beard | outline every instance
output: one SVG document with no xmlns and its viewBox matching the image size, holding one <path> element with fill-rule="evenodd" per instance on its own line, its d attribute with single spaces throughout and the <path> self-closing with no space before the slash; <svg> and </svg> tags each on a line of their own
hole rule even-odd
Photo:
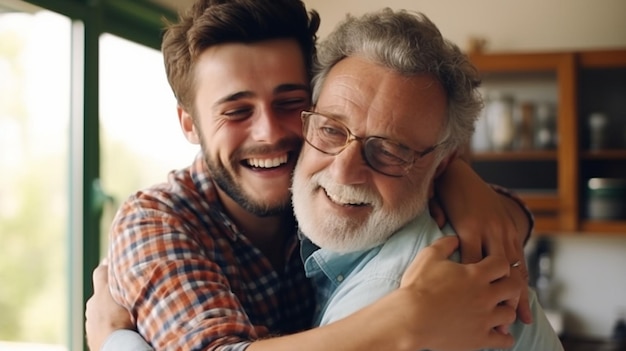
<svg viewBox="0 0 626 351">
<path fill-rule="evenodd" d="M 343 185 L 334 183 L 326 170 L 316 173 L 309 180 L 299 171 L 297 165 L 293 176 L 292 194 L 292 204 L 299 227 L 303 234 L 319 247 L 340 253 L 354 252 L 370 249 L 383 243 L 395 232 L 419 214 L 426 208 L 428 188 L 434 169 L 421 180 L 405 199 L 394 208 L 384 208 L 381 196 L 365 185 Z M 330 211 L 322 213 L 320 209 L 316 209 L 313 200 L 315 196 L 330 196 L 334 199 L 341 199 L 341 203 L 348 203 L 366 205 L 371 208 L 370 212 L 364 220 L 361 216 L 353 218 Z"/>
<path fill-rule="evenodd" d="M 251 213 L 259 217 L 268 217 L 281 215 L 291 210 L 289 196 L 282 200 L 274 203 L 262 200 L 257 200 L 243 189 L 243 186 L 237 181 L 237 177 L 234 170 L 238 167 L 242 167 L 240 163 L 242 151 L 235 152 L 229 159 L 230 168 L 228 168 L 216 157 L 211 159 L 204 142 L 204 136 L 200 135 L 201 150 L 212 179 L 217 186 L 229 197 L 242 208 Z M 300 140 L 286 140 L 270 150 L 265 147 L 265 153 L 277 149 L 284 149 L 293 145 L 300 145 Z M 297 154 L 299 146 L 295 151 Z M 259 154 L 259 149 L 255 151 Z"/>
</svg>

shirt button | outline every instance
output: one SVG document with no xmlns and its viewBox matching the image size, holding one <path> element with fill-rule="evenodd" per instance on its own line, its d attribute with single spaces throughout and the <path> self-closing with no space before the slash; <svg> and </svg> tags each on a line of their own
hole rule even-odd
<svg viewBox="0 0 626 351">
<path fill-rule="evenodd" d="M 336 279 L 338 282 L 342 282 L 344 280 L 344 276 L 342 275 L 338 275 L 336 278 Z"/>
</svg>

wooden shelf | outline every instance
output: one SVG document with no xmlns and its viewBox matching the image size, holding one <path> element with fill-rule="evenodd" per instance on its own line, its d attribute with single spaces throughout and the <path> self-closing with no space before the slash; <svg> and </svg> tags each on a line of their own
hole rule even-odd
<svg viewBox="0 0 626 351">
<path fill-rule="evenodd" d="M 604 220 L 583 220 L 581 224 L 581 228 L 583 232 L 591 233 L 610 234 L 617 234 L 626 235 L 626 220 L 622 220 L 620 221 L 616 220 L 612 221 Z"/>
<path fill-rule="evenodd" d="M 534 233 L 547 234 L 559 234 L 560 228 L 560 224 L 557 218 L 540 216 L 535 216 L 535 220 Z"/>
<path fill-rule="evenodd" d="M 589 151 L 585 151 L 581 153 L 581 158 L 585 160 L 626 160 L 626 149 L 615 149 L 613 150 L 607 150 Z"/>
<path fill-rule="evenodd" d="M 554 150 L 508 151 L 504 152 L 473 152 L 471 158 L 483 178 L 510 183 L 534 214 L 536 232 L 560 235 L 579 233 L 612 233 L 626 236 L 626 221 L 595 221 L 582 217 L 582 208 L 585 204 L 584 183 L 590 177 L 625 177 L 626 149 L 619 149 L 594 151 L 581 149 L 586 142 L 585 119 L 580 116 L 603 106 L 617 106 L 606 112 L 621 115 L 624 107 L 619 97 L 626 88 L 622 78 L 626 73 L 626 49 L 612 50 L 599 50 L 532 53 L 469 53 L 470 59 L 480 72 L 485 83 L 499 84 L 512 91 L 518 87 L 520 96 L 534 96 L 527 91 L 535 84 L 538 90 L 554 85 L 556 92 L 558 147 Z M 550 189 L 550 192 L 526 193 L 529 188 L 540 189 Z M 618 75 L 607 84 L 604 77 Z"/>
<path fill-rule="evenodd" d="M 523 192 L 521 190 L 518 194 L 531 211 L 539 213 L 546 212 L 555 212 L 559 210 L 560 203 L 559 198 L 557 193 L 551 193 L 547 194 L 543 193 Z"/>
<path fill-rule="evenodd" d="M 572 56 L 568 53 L 503 53 L 479 54 L 469 54 L 470 59 L 475 66 L 483 73 L 490 72 L 524 72 L 553 71 L 558 67 L 566 56 Z"/>
<path fill-rule="evenodd" d="M 523 160 L 532 161 L 542 160 L 551 161 L 557 161 L 557 154 L 556 150 L 531 150 L 529 151 L 510 151 L 498 152 L 494 151 L 482 152 L 474 152 L 470 155 L 473 161 L 525 161 Z"/>
<path fill-rule="evenodd" d="M 622 68 L 626 67 L 626 50 L 598 50 L 600 51 L 586 52 L 582 52 L 578 54 L 579 65 L 584 68 Z"/>
</svg>

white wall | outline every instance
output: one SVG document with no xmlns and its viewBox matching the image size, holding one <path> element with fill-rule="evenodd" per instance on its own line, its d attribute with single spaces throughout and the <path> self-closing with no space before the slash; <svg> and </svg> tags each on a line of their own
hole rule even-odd
<svg viewBox="0 0 626 351">
<path fill-rule="evenodd" d="M 322 38 L 349 12 L 356 15 L 386 6 L 397 9 L 402 8 L 423 12 L 437 24 L 443 35 L 465 49 L 469 36 L 479 36 L 488 39 L 488 50 L 499 51 L 549 51 L 594 48 L 626 48 L 626 0 L 535 0 L 516 1 L 488 0 L 304 0 L 308 8 L 318 10 L 322 19 L 320 34 Z M 621 236 L 601 236 L 567 235 L 554 237 L 555 249 L 554 271 L 560 287 L 559 301 L 567 316 L 565 323 L 567 332 L 589 336 L 608 336 L 619 311 L 626 311 L 626 233 Z"/>
<path fill-rule="evenodd" d="M 554 237 L 554 274 L 558 289 L 557 297 L 561 307 L 565 310 L 566 318 L 566 329 L 577 334 L 608 336 L 619 313 L 624 319 L 626 315 L 626 234 L 620 237 L 612 236 L 591 236 L 587 235 L 561 236 Z"/>
<path fill-rule="evenodd" d="M 308 8 L 318 10 L 322 19 L 320 34 L 323 38 L 348 12 L 356 15 L 384 7 L 401 8 L 424 12 L 439 28 L 444 36 L 465 49 L 469 36 L 480 36 L 488 39 L 490 49 L 497 51 L 525 51 L 592 48 L 626 47 L 626 0 L 535 0 L 513 1 L 489 0 L 304 0 Z"/>
</svg>

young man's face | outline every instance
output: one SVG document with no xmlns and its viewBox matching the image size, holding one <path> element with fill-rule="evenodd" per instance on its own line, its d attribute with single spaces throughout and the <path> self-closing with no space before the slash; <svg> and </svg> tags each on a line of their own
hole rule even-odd
<svg viewBox="0 0 626 351">
<path fill-rule="evenodd" d="M 195 71 L 196 89 L 194 111 L 178 111 L 181 125 L 189 142 L 200 143 L 212 176 L 218 185 L 221 196 L 226 205 L 235 204 L 247 211 L 261 216 L 277 214 L 290 205 L 290 179 L 302 142 L 300 113 L 310 106 L 310 93 L 305 66 L 301 51 L 295 40 L 271 40 L 252 44 L 235 43 L 218 45 L 208 49 L 201 54 Z"/>
<path fill-rule="evenodd" d="M 381 243 L 409 220 L 424 210 L 431 190 L 433 176 L 438 166 L 433 152 L 415 160 L 401 177 L 393 177 L 377 172 L 365 161 L 363 153 L 364 141 L 351 141 L 346 148 L 335 156 L 325 154 L 305 143 L 294 174 L 293 191 L 293 202 L 295 214 L 302 232 L 319 246 L 339 252 L 354 251 L 370 248 Z M 342 60 L 333 67 L 324 83 L 315 111 L 340 121 L 357 137 L 378 136 L 393 140 L 413 150 L 426 150 L 437 143 L 443 130 L 447 103 L 443 87 L 434 77 L 427 75 L 403 76 L 381 66 L 357 57 L 351 57 Z M 337 132 L 342 129 L 332 121 L 322 119 L 315 129 L 319 145 L 328 145 L 336 139 L 339 143 L 347 132 Z M 392 148 L 382 148 L 379 159 L 392 162 L 399 159 L 391 156 L 401 154 Z M 378 168 L 396 174 L 397 168 L 382 168 L 378 163 Z M 332 140 L 325 144 L 323 140 Z"/>
</svg>

